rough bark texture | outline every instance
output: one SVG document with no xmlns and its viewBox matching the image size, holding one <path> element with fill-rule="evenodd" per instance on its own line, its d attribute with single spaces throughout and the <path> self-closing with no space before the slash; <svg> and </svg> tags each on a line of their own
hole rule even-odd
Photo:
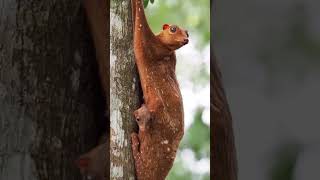
<svg viewBox="0 0 320 180">
<path fill-rule="evenodd" d="M 136 68 L 133 57 L 132 36 L 131 5 L 130 0 L 111 0 L 110 19 L 110 66 L 111 70 L 110 73 L 110 96 L 112 97 L 110 103 L 110 119 L 111 123 L 110 152 L 111 168 L 110 166 L 111 178 L 113 180 L 131 180 L 135 179 L 134 162 L 131 151 L 130 135 L 133 131 L 134 125 L 133 111 L 137 109 L 139 104 L 138 91 L 138 80 Z"/>
<path fill-rule="evenodd" d="M 88 29 L 85 20 L 84 11 L 81 5 L 81 1 L 75 0 L 3 0 L 0 4 L 0 143 L 0 179 L 17 180 L 21 179 L 62 180 L 76 180 L 80 179 L 79 171 L 73 162 L 81 153 L 86 152 L 97 143 L 100 130 L 97 130 L 99 115 L 103 102 L 99 85 L 98 71 Z"/>
<path fill-rule="evenodd" d="M 212 102 L 211 107 L 213 111 L 213 118 L 212 137 L 212 157 L 213 171 L 212 176 L 213 180 L 237 180 L 237 164 L 235 147 L 232 123 L 232 119 L 221 79 L 221 73 L 216 60 L 215 56 L 212 51 L 211 68 L 212 68 L 211 89 L 213 97 L 214 98 L 210 97 Z"/>
</svg>

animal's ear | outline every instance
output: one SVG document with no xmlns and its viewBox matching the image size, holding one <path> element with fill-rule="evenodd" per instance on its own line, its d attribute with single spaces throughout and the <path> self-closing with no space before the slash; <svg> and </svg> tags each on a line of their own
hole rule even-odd
<svg viewBox="0 0 320 180">
<path fill-rule="evenodd" d="M 170 26 L 168 24 L 164 24 L 163 26 L 163 30 L 165 30 L 169 28 Z"/>
<path fill-rule="evenodd" d="M 78 168 L 84 168 L 88 167 L 90 159 L 87 157 L 81 157 L 75 161 L 75 165 L 76 164 Z"/>
</svg>

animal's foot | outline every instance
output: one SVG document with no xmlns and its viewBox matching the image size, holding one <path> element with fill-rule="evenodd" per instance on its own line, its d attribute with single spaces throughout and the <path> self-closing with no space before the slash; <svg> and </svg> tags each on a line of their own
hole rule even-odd
<svg viewBox="0 0 320 180">
<path fill-rule="evenodd" d="M 137 133 L 132 133 L 131 136 L 132 152 L 135 164 L 137 178 L 139 179 L 143 179 L 141 174 L 145 168 L 143 166 L 142 155 L 140 151 L 140 147 L 141 143 L 139 137 Z"/>
<path fill-rule="evenodd" d="M 142 167 L 142 160 L 140 150 L 140 142 L 139 137 L 137 133 L 133 133 L 131 134 L 132 148 L 133 155 L 135 162 L 135 166 L 138 173 Z"/>
<path fill-rule="evenodd" d="M 131 134 L 132 148 L 133 153 L 134 157 L 136 155 L 140 155 L 140 148 L 139 150 L 140 142 L 139 137 L 137 133 L 133 133 Z M 136 157 L 135 158 L 136 160 Z"/>
<path fill-rule="evenodd" d="M 140 131 L 145 131 L 150 125 L 150 121 L 152 118 L 151 112 L 149 110 L 145 104 L 143 104 L 138 110 L 134 111 L 134 115 Z"/>
</svg>

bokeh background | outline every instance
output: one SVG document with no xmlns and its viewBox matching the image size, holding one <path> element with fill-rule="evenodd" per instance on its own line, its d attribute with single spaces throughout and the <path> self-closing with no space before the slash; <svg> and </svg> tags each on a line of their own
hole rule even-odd
<svg viewBox="0 0 320 180">
<path fill-rule="evenodd" d="M 320 82 L 320 1 L 312 0 L 243 0 L 239 1 L 233 0 L 223 0 L 214 2 L 215 16 L 215 31 L 213 35 L 215 40 L 214 48 L 222 69 L 224 82 L 233 117 L 239 167 L 239 180 L 315 180 L 320 179 L 319 167 L 320 157 L 320 106 L 319 102 Z"/>
<path fill-rule="evenodd" d="M 163 24 L 175 24 L 189 31 L 190 39 L 189 44 L 176 51 L 177 57 L 177 76 L 183 98 L 185 117 L 185 134 L 180 146 L 174 166 L 166 180 L 210 180 L 210 112 L 209 108 L 210 104 L 210 89 L 209 85 L 210 75 L 210 68 L 209 64 L 210 58 L 210 0 L 146 0 L 145 2 L 148 21 L 154 33 L 161 32 Z"/>
</svg>

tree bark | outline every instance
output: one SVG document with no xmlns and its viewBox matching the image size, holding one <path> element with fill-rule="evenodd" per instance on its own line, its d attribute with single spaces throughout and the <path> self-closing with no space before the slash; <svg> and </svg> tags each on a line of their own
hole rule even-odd
<svg viewBox="0 0 320 180">
<path fill-rule="evenodd" d="M 234 141 L 234 137 L 232 123 L 232 119 L 227 100 L 223 87 L 220 70 L 213 52 L 212 52 L 211 66 L 212 70 L 211 87 L 213 98 L 211 96 L 212 105 L 211 103 L 211 108 L 213 111 L 213 124 L 211 136 L 212 142 L 212 156 L 213 172 L 212 174 L 213 180 L 237 180 L 237 166 L 236 153 Z"/>
<path fill-rule="evenodd" d="M 110 40 L 110 61 L 111 66 L 110 77 L 110 97 L 112 97 L 110 103 L 111 138 L 110 150 L 111 170 L 111 180 L 122 180 L 124 179 L 133 180 L 135 179 L 134 161 L 132 155 L 130 134 L 137 128 L 134 121 L 133 111 L 139 108 L 139 97 L 138 93 L 140 92 L 138 82 L 139 80 L 135 64 L 133 50 L 133 41 L 131 10 L 131 2 L 128 0 L 111 0 L 110 19 L 110 31 L 111 35 Z"/>
<path fill-rule="evenodd" d="M 3 0 L 0 4 L 0 142 L 0 179 L 21 180 L 37 179 L 42 180 L 80 180 L 80 174 L 73 162 L 81 153 L 86 152 L 94 146 L 97 142 L 100 130 L 97 129 L 99 122 L 99 113 L 103 111 L 103 102 L 94 51 L 85 20 L 84 11 L 81 5 L 81 1 L 75 0 L 15 0 Z"/>
</svg>

